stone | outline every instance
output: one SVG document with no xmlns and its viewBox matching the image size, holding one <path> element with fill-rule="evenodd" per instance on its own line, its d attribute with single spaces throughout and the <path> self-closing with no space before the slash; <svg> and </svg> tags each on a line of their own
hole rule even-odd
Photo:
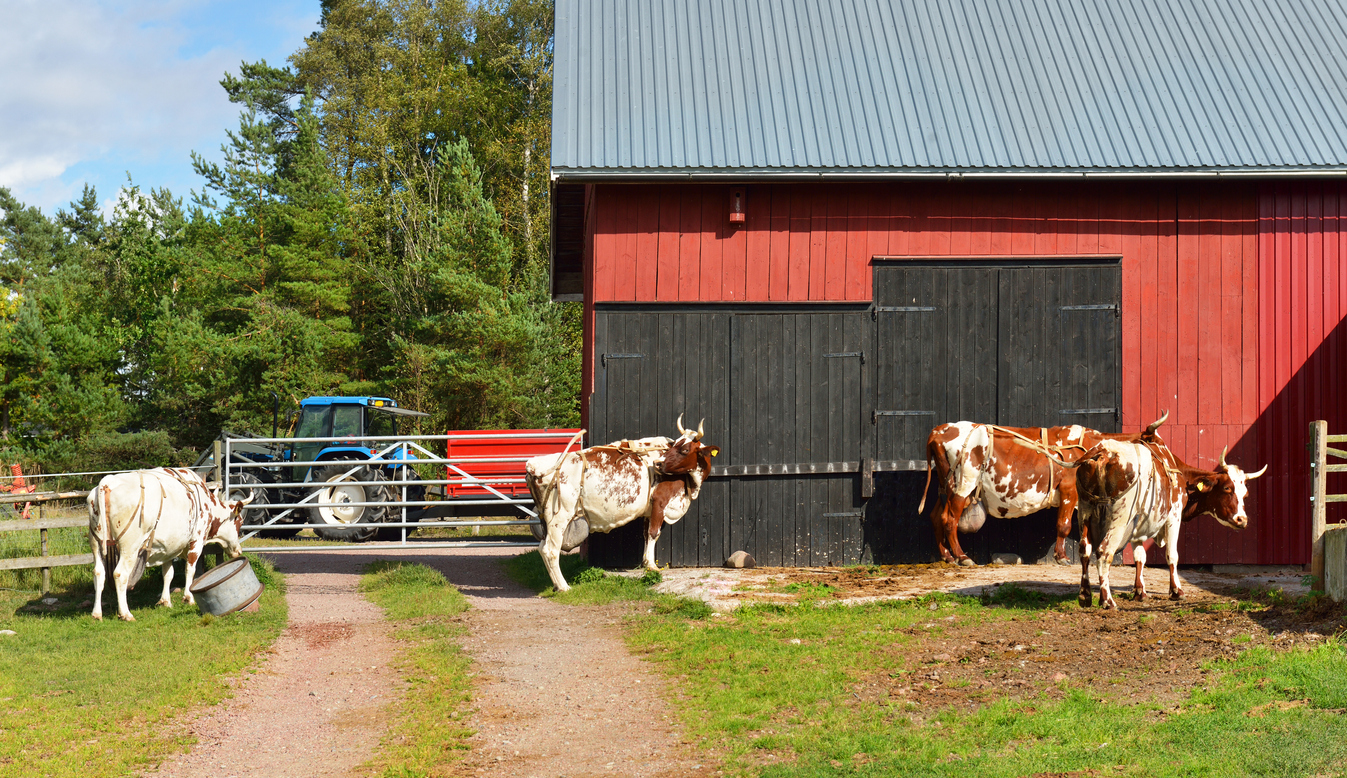
<svg viewBox="0 0 1347 778">
<path fill-rule="evenodd" d="M 999 553 L 992 556 L 992 564 L 1017 565 L 1021 564 L 1021 557 L 1012 553 Z"/>
<path fill-rule="evenodd" d="M 6 629 L 4 630 L 0 630 L 0 636 L 13 636 L 18 635 L 16 631 Z"/>
<path fill-rule="evenodd" d="M 44 598 L 40 601 L 44 604 L 50 606 L 56 605 L 60 601 L 54 597 L 47 597 L 49 598 Z"/>
<path fill-rule="evenodd" d="M 734 552 L 725 560 L 724 567 L 738 569 L 750 569 L 756 567 L 756 563 L 753 557 L 745 551 L 740 550 Z"/>
</svg>

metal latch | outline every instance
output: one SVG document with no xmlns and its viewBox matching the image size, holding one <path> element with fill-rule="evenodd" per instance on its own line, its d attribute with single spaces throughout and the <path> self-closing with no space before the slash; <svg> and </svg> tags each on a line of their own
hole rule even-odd
<svg viewBox="0 0 1347 778">
<path fill-rule="evenodd" d="M 606 368 L 609 359 L 623 359 L 644 358 L 645 354 L 635 353 L 615 353 L 611 354 L 603 354 L 601 357 L 602 366 Z"/>
</svg>

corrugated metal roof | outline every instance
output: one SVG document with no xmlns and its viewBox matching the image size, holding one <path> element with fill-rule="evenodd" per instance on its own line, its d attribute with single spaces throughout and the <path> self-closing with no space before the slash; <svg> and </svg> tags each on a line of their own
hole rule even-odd
<svg viewBox="0 0 1347 778">
<path fill-rule="evenodd" d="M 1347 4 L 1337 0 L 556 0 L 552 160 L 556 176 L 818 174 L 1248 172 L 1347 170 Z"/>
</svg>

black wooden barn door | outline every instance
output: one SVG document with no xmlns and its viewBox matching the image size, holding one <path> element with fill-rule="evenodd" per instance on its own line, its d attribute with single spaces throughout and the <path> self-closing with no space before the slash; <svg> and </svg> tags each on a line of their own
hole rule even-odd
<svg viewBox="0 0 1347 778">
<path fill-rule="evenodd" d="M 725 465 L 731 484 L 730 548 L 748 550 L 761 565 L 801 566 L 863 562 L 863 504 L 859 490 L 859 469 L 865 432 L 863 413 L 865 393 L 863 370 L 867 330 L 864 312 L 816 312 L 743 313 L 731 320 L 731 433 Z"/>
<path fill-rule="evenodd" d="M 728 400 L 729 314 L 712 312 L 602 311 L 596 313 L 595 342 L 596 368 L 594 393 L 591 400 L 590 444 L 658 435 L 677 437 L 676 419 L 682 413 L 684 427 L 694 428 L 705 418 L 705 442 L 725 449 L 728 436 Z M 656 548 L 659 560 L 679 566 L 721 565 L 727 554 L 729 485 L 722 479 L 708 480 L 686 517 L 663 530 Z M 590 545 L 591 562 L 601 566 L 630 567 L 639 564 L 645 523 L 638 520 L 606 536 L 595 536 Z"/>
<path fill-rule="evenodd" d="M 985 262 L 967 260 L 957 264 L 917 261 L 875 265 L 875 362 L 874 409 L 875 494 L 866 511 L 885 528 L 883 554 L 899 561 L 928 560 L 935 546 L 927 518 L 916 514 L 925 481 L 919 476 L 885 476 L 884 471 L 925 468 L 925 443 L 933 426 L 958 420 L 1027 427 L 1079 424 L 1106 432 L 1117 431 L 1120 400 L 1120 267 L 1115 263 L 1094 264 Z M 998 551 L 1013 552 L 1026 559 L 1041 559 L 1053 540 L 1054 517 L 1044 513 L 1011 522 L 993 522 L 966 541 L 965 550 L 982 562 Z"/>
</svg>

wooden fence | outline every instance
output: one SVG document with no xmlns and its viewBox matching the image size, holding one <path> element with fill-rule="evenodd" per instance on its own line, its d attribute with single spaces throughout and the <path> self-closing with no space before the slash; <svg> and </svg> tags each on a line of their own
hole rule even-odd
<svg viewBox="0 0 1347 778">
<path fill-rule="evenodd" d="M 1328 464 L 1328 457 L 1347 460 L 1347 448 L 1336 448 L 1328 444 L 1347 444 L 1347 435 L 1329 435 L 1327 421 L 1319 420 L 1310 423 L 1311 481 L 1311 572 L 1320 588 L 1338 601 L 1347 598 L 1347 531 L 1347 525 L 1335 525 L 1330 529 L 1326 523 L 1327 503 L 1347 502 L 1347 494 L 1327 494 L 1327 476 L 1332 473 L 1347 473 L 1347 464 Z"/>
<path fill-rule="evenodd" d="M 49 519 L 44 516 L 46 503 L 58 500 L 81 499 L 88 495 L 87 491 L 66 492 L 40 492 L 10 495 L 0 495 L 0 504 L 37 503 L 39 515 L 38 519 L 0 521 L 0 532 L 25 531 L 38 531 L 40 535 L 40 556 L 22 558 L 0 559 L 0 570 L 42 569 L 41 593 L 45 594 L 51 589 L 51 571 L 52 567 L 93 564 L 93 553 L 57 555 L 48 555 L 48 533 L 50 529 L 88 527 L 88 517 L 55 519 Z"/>
</svg>

